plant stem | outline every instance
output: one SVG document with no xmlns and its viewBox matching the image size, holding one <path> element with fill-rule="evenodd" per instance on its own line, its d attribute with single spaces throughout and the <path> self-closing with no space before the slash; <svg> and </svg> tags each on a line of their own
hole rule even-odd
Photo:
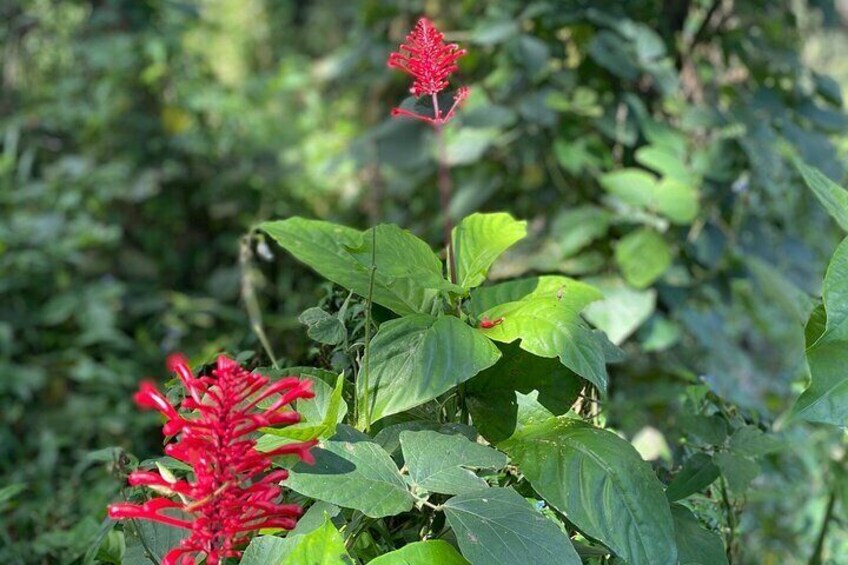
<svg viewBox="0 0 848 565">
<path fill-rule="evenodd" d="M 370 429 L 369 383 L 370 371 L 370 350 L 372 315 L 372 302 L 375 276 L 377 268 L 376 263 L 376 225 L 372 229 L 372 245 L 369 287 L 366 308 L 365 343 L 363 386 L 363 407 L 361 408 L 364 418 L 364 429 L 367 434 Z"/>
<path fill-rule="evenodd" d="M 720 481 L 722 500 L 725 507 L 728 526 L 727 543 L 726 554 L 729 562 L 733 564 L 733 559 L 735 539 L 736 520 L 734 514 L 733 508 L 728 495 L 726 482 L 723 476 Z"/>
<path fill-rule="evenodd" d="M 809 565 L 822 565 L 822 555 L 825 541 L 829 525 L 832 520 L 834 510 L 837 496 L 836 495 L 836 488 L 831 490 L 827 504 L 821 527 L 814 550 L 809 561 Z"/>
<path fill-rule="evenodd" d="M 239 262 L 241 273 L 241 294 L 248 316 L 252 330 L 260 342 L 275 369 L 280 369 L 270 343 L 264 331 L 261 310 L 256 296 L 253 278 L 252 253 L 251 247 L 254 231 L 252 231 L 242 237 L 239 256 Z"/>
<path fill-rule="evenodd" d="M 452 184 L 446 150 L 443 125 L 439 124 L 434 126 L 438 150 L 438 187 L 440 198 L 440 203 L 443 219 L 443 235 L 447 252 L 448 260 L 449 280 L 456 285 L 456 263 L 452 239 L 453 222 L 450 209 L 452 189 Z M 437 117 L 439 116 L 438 104 L 434 95 L 434 105 Z"/>
</svg>

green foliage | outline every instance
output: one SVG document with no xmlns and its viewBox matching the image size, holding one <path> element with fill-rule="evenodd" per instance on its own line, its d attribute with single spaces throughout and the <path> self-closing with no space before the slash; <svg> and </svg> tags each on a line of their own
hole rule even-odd
<svg viewBox="0 0 848 565">
<path fill-rule="evenodd" d="M 515 460 L 535 490 L 586 534 L 601 541 L 628 562 L 636 564 L 673 563 L 677 557 L 672 518 L 661 485 L 652 471 L 631 445 L 611 432 L 599 429 L 573 418 L 559 417 L 526 426 L 507 440 L 497 445 Z"/>
<path fill-rule="evenodd" d="M 303 545 L 297 560 L 327 560 L 309 553 L 335 547 L 327 562 L 538 562 L 576 560 L 572 544 L 586 563 L 644 559 L 639 537 L 655 536 L 656 562 L 715 563 L 777 563 L 835 559 L 846 553 L 845 504 L 827 505 L 847 491 L 842 432 L 806 422 L 845 425 L 843 232 L 845 225 L 845 119 L 840 85 L 826 74 L 808 45 L 819 41 L 832 58 L 841 32 L 832 2 L 694 1 L 422 3 L 235 0 L 214 3 L 20 1 L 1 8 L 4 52 L 0 106 L 0 362 L 0 563 L 150 562 L 133 527 L 102 523 L 106 501 L 121 499 L 125 476 L 142 459 L 162 450 L 155 418 L 132 409 L 130 395 L 140 377 L 162 374 L 163 354 L 182 349 L 199 367 L 224 350 L 253 367 L 316 365 L 291 371 L 313 379 L 318 398 L 297 404 L 305 420 L 286 432 L 322 439 L 317 467 L 297 467 L 288 484 L 309 510 L 291 534 L 258 537 L 245 554 L 256 563 Z M 422 9 L 469 52 L 460 62 L 461 80 L 473 93 L 444 134 L 452 178 L 456 284 L 445 267 L 436 181 L 439 161 L 429 129 L 388 116 L 409 86 L 385 70 L 385 57 Z M 572 482 L 548 480 L 546 467 L 584 461 L 591 500 L 574 500 Z M 493 448 L 536 433 L 555 446 L 556 457 L 526 456 L 543 448 L 530 440 L 503 465 Z M 637 437 L 667 446 L 639 457 L 627 443 Z M 623 502 L 651 515 L 628 532 Z M 264 448 L 293 441 L 265 430 Z M 824 277 L 824 304 L 810 313 Z M 545 422 L 568 422 L 563 431 L 545 431 Z"/>
<path fill-rule="evenodd" d="M 409 510 L 412 506 L 413 500 L 402 477 L 388 454 L 369 437 L 351 428 L 340 427 L 336 436 L 324 442 L 312 452 L 316 461 L 314 465 L 300 464 L 293 468 L 286 486 L 303 495 L 343 507 L 357 509 L 367 516 L 375 517 L 390 516 Z"/>
<path fill-rule="evenodd" d="M 475 443 L 460 434 L 448 435 L 426 430 L 422 431 L 404 431 L 400 433 L 400 442 L 403 450 L 404 460 L 408 469 L 412 487 L 443 494 L 464 494 L 488 486 L 484 480 L 473 473 L 470 469 L 483 469 L 500 470 L 507 464 L 506 456 L 486 446 Z"/>
<path fill-rule="evenodd" d="M 369 562 L 370 565 L 429 565 L 433 563 L 448 565 L 464 565 L 468 563 L 449 543 L 439 540 L 429 540 L 407 544 L 402 548 L 385 554 Z"/>
<path fill-rule="evenodd" d="M 500 355 L 498 349 L 479 332 L 451 316 L 434 317 L 429 315 L 420 314 L 401 318 L 384 323 L 373 339 L 372 346 L 375 352 L 371 362 L 367 393 L 363 374 L 357 380 L 357 397 L 362 407 L 361 424 L 365 421 L 365 409 L 370 413 L 370 421 L 377 421 L 383 418 L 418 406 L 434 399 L 496 363 Z"/>
<path fill-rule="evenodd" d="M 532 507 L 528 501 L 511 489 L 492 488 L 467 493 L 451 498 L 444 506 L 446 516 L 457 537 L 457 542 L 463 554 L 472 565 L 481 564 L 503 565 L 519 562 L 529 562 L 547 565 L 559 564 L 578 565 L 581 561 L 567 537 L 554 523 Z"/>
<path fill-rule="evenodd" d="M 464 288 L 477 287 L 486 280 L 489 269 L 497 258 L 507 249 L 526 236 L 526 222 L 517 221 L 508 214 L 503 213 L 487 214 L 475 213 L 464 218 L 453 231 L 453 248 L 456 254 L 457 283 Z"/>
</svg>

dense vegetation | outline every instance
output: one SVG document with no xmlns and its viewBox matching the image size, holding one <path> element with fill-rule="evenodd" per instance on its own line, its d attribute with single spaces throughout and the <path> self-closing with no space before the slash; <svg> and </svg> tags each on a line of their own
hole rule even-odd
<svg viewBox="0 0 848 565">
<path fill-rule="evenodd" d="M 169 546 L 167 532 L 117 527 L 104 516 L 109 501 L 144 495 L 125 488 L 127 472 L 162 452 L 156 417 L 135 410 L 131 395 L 142 377 L 165 374 L 165 355 L 180 350 L 199 368 L 224 351 L 250 368 L 294 367 L 314 379 L 323 399 L 311 422 L 329 454 L 350 444 L 404 467 L 420 489 L 382 508 L 333 498 L 339 486 L 301 472 L 291 486 L 313 513 L 300 530 L 365 562 L 428 535 L 447 540 L 443 558 L 487 562 L 462 543 L 457 514 L 475 503 L 467 490 L 425 483 L 409 458 L 457 448 L 499 501 L 549 516 L 537 543 L 574 544 L 583 560 L 648 562 L 666 559 L 633 551 L 633 539 L 604 525 L 599 494 L 577 509 L 532 453 L 551 431 L 533 418 L 558 422 L 575 442 L 598 431 L 605 452 L 629 455 L 610 463 L 610 476 L 643 479 L 667 496 L 647 501 L 674 520 L 678 556 L 739 563 L 835 562 L 848 552 L 848 467 L 844 436 L 848 399 L 843 382 L 846 245 L 837 246 L 848 228 L 845 182 L 846 116 L 839 82 L 801 57 L 804 47 L 842 27 L 837 2 L 691 0 L 434 2 L 220 0 L 215 2 L 15 0 L 0 5 L 3 85 L 0 110 L 0 563 L 146 563 L 151 538 Z M 306 257 L 286 243 L 333 227 L 313 220 L 349 226 L 345 239 L 359 264 L 370 265 L 370 237 L 437 263 L 430 288 L 450 298 L 427 306 L 477 353 L 467 379 L 430 391 L 429 403 L 397 402 L 372 421 L 361 409 L 366 336 L 372 337 L 374 373 L 381 371 L 379 345 L 402 323 L 422 325 L 421 315 L 374 293 L 328 269 L 326 257 Z M 507 252 L 468 285 L 441 278 L 443 227 L 437 184 L 439 164 L 432 127 L 388 115 L 408 93 L 408 82 L 385 63 L 420 15 L 425 13 L 468 51 L 453 82 L 470 86 L 471 95 L 444 133 L 454 186 L 450 215 L 486 244 Z M 489 329 L 503 339 L 480 337 L 483 315 L 527 298 L 542 275 L 567 277 L 588 294 L 565 293 L 595 332 L 575 317 L 602 361 L 588 366 L 512 346 L 507 322 Z M 473 444 L 479 434 L 511 458 L 505 471 L 503 453 Z M 653 547 L 669 530 L 640 531 Z M 498 286 L 515 279 L 535 280 L 532 288 Z M 545 300 L 559 300 L 563 282 L 555 283 Z M 444 354 L 455 338 L 432 349 Z M 630 441 L 649 465 L 630 454 Z"/>
</svg>

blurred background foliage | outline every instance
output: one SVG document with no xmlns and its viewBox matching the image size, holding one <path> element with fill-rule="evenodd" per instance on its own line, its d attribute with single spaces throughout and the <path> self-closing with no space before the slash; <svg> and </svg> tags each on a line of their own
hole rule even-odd
<svg viewBox="0 0 848 565">
<path fill-rule="evenodd" d="M 162 374 L 165 354 L 181 350 L 200 363 L 223 349 L 257 365 L 268 364 L 247 315 L 254 298 L 274 351 L 286 363 L 345 364 L 311 345 L 297 316 L 310 306 L 334 304 L 333 290 L 287 256 L 268 261 L 269 247 L 242 237 L 257 221 L 299 214 L 366 227 L 373 221 L 397 222 L 436 244 L 440 240 L 431 133 L 420 124 L 388 119 L 389 109 L 404 97 L 405 79 L 385 69 L 385 59 L 419 15 L 426 13 L 469 51 L 460 72 L 473 94 L 448 134 L 456 185 L 454 214 L 503 209 L 531 221 L 532 236 L 498 265 L 497 277 L 559 272 L 588 279 L 608 296 L 587 315 L 629 353 L 627 362 L 612 368 L 611 394 L 600 415 L 661 468 L 674 469 L 699 452 L 717 455 L 723 486 L 688 501 L 704 523 L 722 533 L 738 563 L 803 563 L 815 552 L 828 500 L 840 500 L 821 551 L 835 562 L 848 553 L 848 487 L 842 432 L 785 421 L 787 412 L 805 383 L 803 323 L 820 289 L 824 268 L 840 233 L 800 182 L 791 160 L 798 155 L 844 186 L 848 121 L 844 108 L 848 3 L 838 0 L 455 1 L 437 0 L 204 0 L 5 0 L 0 7 L 0 458 L 0 563 L 81 563 L 101 528 L 106 502 L 117 497 L 127 458 L 153 455 L 161 443 L 155 417 L 136 412 L 130 397 L 140 377 Z M 727 436 L 747 424 L 771 433 L 775 442 L 746 452 L 728 447 Z"/>
</svg>

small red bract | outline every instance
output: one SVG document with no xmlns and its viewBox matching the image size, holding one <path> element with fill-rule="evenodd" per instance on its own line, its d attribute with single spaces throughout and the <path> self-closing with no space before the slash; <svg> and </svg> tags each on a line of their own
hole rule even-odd
<svg viewBox="0 0 848 565">
<path fill-rule="evenodd" d="M 309 381 L 288 377 L 270 383 L 268 378 L 247 371 L 226 356 L 220 356 L 211 375 L 195 377 L 182 356 L 174 356 L 169 359 L 169 368 L 177 374 L 187 393 L 178 410 L 152 383 L 144 382 L 134 397 L 139 407 L 157 409 L 167 418 L 162 432 L 167 436 L 179 434 L 178 441 L 165 446 L 165 454 L 192 466 L 193 479 L 179 480 L 151 471 L 135 471 L 129 475 L 129 485 L 146 486 L 178 499 L 156 497 L 142 504 L 118 503 L 108 506 L 109 516 L 114 519 L 146 519 L 189 530 L 191 534 L 163 558 L 162 565 L 186 565 L 196 563 L 195 557 L 205 556 L 206 565 L 218 565 L 225 557 L 240 557 L 239 547 L 248 542 L 250 532 L 263 528 L 293 529 L 302 510 L 298 505 L 281 503 L 282 488 L 278 484 L 289 476 L 285 469 L 270 470 L 273 457 L 290 453 L 309 463 L 314 461 L 309 451 L 317 441 L 291 443 L 267 452 L 257 452 L 252 434 L 262 427 L 293 424 L 301 420 L 298 412 L 283 409 L 297 399 L 308 399 L 314 396 Z M 256 407 L 264 400 L 269 405 L 261 410 Z"/>
<path fill-rule="evenodd" d="M 400 108 L 393 108 L 392 116 L 406 116 L 436 125 L 442 125 L 452 118 L 457 107 L 470 94 L 467 87 L 459 88 L 453 98 L 453 105 L 444 113 L 439 107 L 438 94 L 449 86 L 449 76 L 458 69 L 457 60 L 467 52 L 454 44 L 446 44 L 442 33 L 426 18 L 422 16 L 399 49 L 390 54 L 387 62 L 388 66 L 403 71 L 414 78 L 410 91 L 414 97 L 431 96 L 434 116 L 427 116 Z"/>
</svg>

